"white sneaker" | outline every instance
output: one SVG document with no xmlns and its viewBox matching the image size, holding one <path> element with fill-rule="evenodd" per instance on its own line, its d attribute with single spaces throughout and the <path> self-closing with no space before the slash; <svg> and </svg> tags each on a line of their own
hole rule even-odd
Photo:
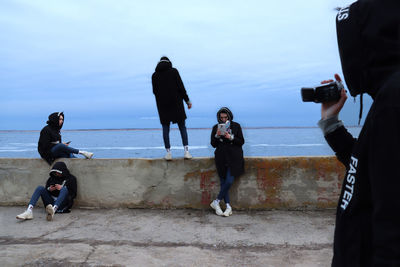
<svg viewBox="0 0 400 267">
<path fill-rule="evenodd" d="M 52 221 L 53 219 L 54 214 L 55 212 L 53 206 L 50 204 L 46 206 L 46 211 L 47 215 L 46 217 L 47 221 Z"/>
<path fill-rule="evenodd" d="M 219 203 L 215 200 L 213 201 L 212 201 L 210 205 L 215 211 L 217 215 L 222 216 L 223 214 L 222 209 L 220 207 Z"/>
<path fill-rule="evenodd" d="M 223 214 L 223 216 L 227 217 L 231 215 L 232 215 L 232 208 L 229 206 L 228 206 Z"/>
<path fill-rule="evenodd" d="M 91 152 L 83 151 L 79 151 L 79 154 L 81 154 L 87 159 L 89 159 L 93 157 L 93 153 Z"/>
<path fill-rule="evenodd" d="M 190 151 L 185 151 L 184 154 L 184 159 L 192 159 L 192 155 L 188 152 Z"/>
<path fill-rule="evenodd" d="M 168 161 L 172 160 L 172 154 L 169 150 L 169 152 L 167 152 L 164 158 L 166 158 L 164 159 Z"/>
<path fill-rule="evenodd" d="M 16 216 L 17 219 L 22 220 L 28 220 L 33 219 L 33 215 L 32 210 L 26 210 L 26 211 Z"/>
</svg>

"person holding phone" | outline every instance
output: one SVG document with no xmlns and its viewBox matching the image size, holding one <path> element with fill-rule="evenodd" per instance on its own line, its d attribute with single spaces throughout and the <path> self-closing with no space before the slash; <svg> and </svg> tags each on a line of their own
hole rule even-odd
<svg viewBox="0 0 400 267">
<path fill-rule="evenodd" d="M 61 139 L 61 135 L 60 131 L 63 125 L 64 121 L 64 112 L 55 112 L 50 114 L 48 118 L 47 125 L 42 129 L 40 133 L 40 137 L 38 143 L 38 151 L 41 157 L 50 165 L 58 158 L 71 158 L 75 156 L 72 154 L 79 154 L 83 155 L 86 159 L 92 158 L 93 153 L 76 149 L 69 146 L 70 142 L 62 143 Z"/>
<path fill-rule="evenodd" d="M 47 214 L 46 219 L 49 221 L 53 220 L 54 213 L 69 213 L 77 193 L 77 186 L 76 177 L 71 174 L 64 162 L 56 162 L 49 173 L 50 176 L 47 181 L 45 186 L 38 186 L 32 196 L 26 211 L 16 216 L 17 219 L 22 220 L 28 220 L 33 219 L 33 208 L 41 196 Z"/>
<path fill-rule="evenodd" d="M 217 215 L 227 217 L 232 215 L 232 208 L 230 204 L 229 190 L 234 181 L 234 179 L 240 176 L 244 171 L 244 160 L 242 147 L 245 141 L 243 136 L 241 127 L 239 123 L 233 121 L 233 113 L 226 107 L 222 107 L 217 113 L 218 124 L 214 125 L 211 134 L 211 144 L 215 149 L 215 162 L 218 174 L 220 178 L 220 190 L 216 199 L 212 201 L 210 205 L 215 211 Z M 225 211 L 223 212 L 220 206 L 220 200 L 224 200 L 226 207 Z"/>
</svg>

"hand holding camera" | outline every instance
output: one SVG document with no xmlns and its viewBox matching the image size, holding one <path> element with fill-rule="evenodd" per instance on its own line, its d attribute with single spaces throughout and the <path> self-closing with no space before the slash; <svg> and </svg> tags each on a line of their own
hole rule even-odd
<svg viewBox="0 0 400 267">
<path fill-rule="evenodd" d="M 344 105 L 347 99 L 347 95 L 339 75 L 335 73 L 335 80 L 326 80 L 322 81 L 320 86 L 305 88 L 301 89 L 302 98 L 303 102 L 310 102 L 321 103 L 321 119 L 326 119 L 332 117 L 336 115 L 340 112 Z"/>
</svg>

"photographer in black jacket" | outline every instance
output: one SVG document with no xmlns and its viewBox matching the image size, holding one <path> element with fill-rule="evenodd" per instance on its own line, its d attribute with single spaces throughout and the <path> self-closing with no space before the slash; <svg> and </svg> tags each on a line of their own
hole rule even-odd
<svg viewBox="0 0 400 267">
<path fill-rule="evenodd" d="M 400 0 L 360 0 L 347 7 L 340 10 L 337 17 L 337 30 L 339 50 L 346 83 L 352 96 L 368 93 L 374 100 L 358 138 L 353 138 L 337 117 L 346 100 L 347 96 L 343 88 L 340 100 L 336 103 L 323 103 L 321 109 L 321 120 L 318 124 L 323 131 L 326 139 L 338 158 L 347 168 L 337 209 L 332 266 L 363 266 L 400 266 L 400 170 L 399 166 L 400 142 Z M 336 79 L 341 80 L 337 74 Z"/>
</svg>

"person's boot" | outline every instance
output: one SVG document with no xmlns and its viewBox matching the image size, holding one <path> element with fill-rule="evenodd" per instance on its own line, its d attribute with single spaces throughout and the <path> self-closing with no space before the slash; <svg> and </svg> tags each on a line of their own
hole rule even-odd
<svg viewBox="0 0 400 267">
<path fill-rule="evenodd" d="M 26 210 L 26 211 L 16 216 L 17 219 L 22 220 L 28 220 L 33 219 L 33 215 L 32 210 Z"/>
<path fill-rule="evenodd" d="M 79 154 L 83 155 L 86 159 L 89 159 L 93 157 L 93 153 L 91 152 L 83 151 L 79 151 Z"/>
</svg>

